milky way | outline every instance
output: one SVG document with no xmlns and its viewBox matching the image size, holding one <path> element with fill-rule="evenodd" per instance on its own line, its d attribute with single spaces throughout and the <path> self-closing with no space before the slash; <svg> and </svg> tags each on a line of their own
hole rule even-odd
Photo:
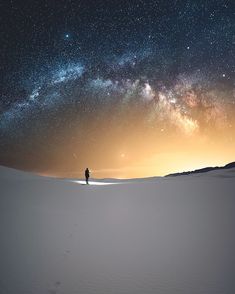
<svg viewBox="0 0 235 294">
<path fill-rule="evenodd" d="M 162 159 L 154 159 L 161 153 L 167 152 L 171 154 L 170 159 L 174 161 L 173 152 L 188 152 L 187 148 L 200 150 L 197 156 L 208 151 L 203 144 L 213 149 L 213 143 L 219 148 L 219 143 L 234 145 L 235 90 L 234 85 L 234 31 L 235 25 L 231 13 L 234 8 L 231 1 L 173 1 L 173 6 L 165 6 L 165 2 L 141 1 L 123 6 L 121 2 L 106 6 L 102 2 L 94 8 L 93 4 L 79 5 L 72 2 L 66 5 L 58 4 L 52 18 L 51 30 L 46 31 L 47 19 L 38 19 L 32 10 L 28 14 L 35 17 L 27 41 L 30 52 L 25 44 L 19 44 L 20 40 L 15 41 L 11 28 L 5 29 L 8 36 L 5 41 L 6 45 L 2 50 L 7 57 L 3 63 L 4 76 L 0 105 L 0 133 L 1 163 L 55 175 L 79 175 L 84 167 L 89 164 L 97 176 L 142 176 L 169 171 L 166 167 L 154 170 L 154 166 L 162 165 Z M 19 38 L 26 34 L 26 23 L 19 17 Z M 15 9 L 11 16 L 19 14 L 19 8 L 13 0 L 11 9 Z M 75 20 L 75 13 L 85 20 L 79 27 Z M 41 2 L 40 7 L 47 16 L 51 10 Z M 17 48 L 23 50 L 22 58 L 17 55 Z M 60 17 L 66 28 L 62 29 L 58 22 Z M 92 20 L 86 13 L 95 10 Z M 61 17 L 62 9 L 71 13 Z M 8 61 L 12 54 L 14 60 Z M 151 169 L 149 161 L 153 159 Z"/>
<path fill-rule="evenodd" d="M 188 134 L 199 130 L 201 120 L 209 123 L 213 123 L 217 126 L 221 126 L 228 124 L 226 107 L 230 104 L 234 104 L 235 99 L 234 94 L 233 87 L 224 89 L 222 84 L 220 89 L 206 73 L 197 72 L 180 74 L 175 77 L 169 85 L 164 84 L 164 80 L 156 79 L 155 75 L 151 73 L 141 77 L 141 69 L 138 68 L 140 62 L 136 57 L 134 62 L 131 58 L 134 54 L 130 54 L 130 58 L 126 55 L 120 58 L 116 63 L 104 64 L 107 68 L 106 77 L 99 71 L 90 70 L 80 63 L 61 66 L 54 71 L 48 73 L 46 77 L 40 77 L 41 82 L 25 97 L 14 103 L 6 110 L 1 115 L 1 121 L 0 126 L 2 130 L 14 131 L 14 126 L 25 121 L 40 110 L 46 112 L 46 117 L 50 118 L 50 110 L 56 111 L 58 106 L 73 106 L 79 110 L 80 103 L 85 104 L 88 114 L 95 108 L 99 109 L 103 106 L 112 106 L 114 103 L 119 111 L 131 110 L 134 106 L 145 114 L 145 122 L 151 124 L 156 127 L 156 121 L 170 123 Z M 129 65 L 139 73 L 138 77 L 133 78 L 131 72 L 128 79 Z M 148 56 L 146 59 L 142 59 L 140 63 L 148 63 Z M 198 118 L 199 111 L 202 115 Z M 157 127 L 162 127 L 159 123 Z M 17 130 L 15 133 L 17 137 Z"/>
</svg>

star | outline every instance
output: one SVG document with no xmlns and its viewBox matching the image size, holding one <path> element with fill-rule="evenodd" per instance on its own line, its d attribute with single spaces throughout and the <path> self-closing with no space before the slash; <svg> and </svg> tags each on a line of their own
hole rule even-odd
<svg viewBox="0 0 235 294">
<path fill-rule="evenodd" d="M 36 154 L 40 153 L 39 157 L 32 161 L 35 170 L 42 165 L 43 170 L 54 169 L 54 156 L 56 167 L 61 164 L 61 156 L 65 168 L 80 169 L 89 160 L 89 168 L 94 164 L 94 170 L 100 166 L 99 159 L 107 149 L 104 164 L 111 169 L 117 164 L 123 167 L 133 159 L 136 163 L 144 156 L 163 150 L 172 139 L 172 148 L 186 148 L 180 141 L 186 140 L 198 144 L 196 140 L 202 135 L 208 139 L 220 142 L 222 131 L 235 134 L 234 116 L 235 112 L 234 60 L 233 56 L 235 42 L 232 29 L 235 23 L 231 11 L 229 1 L 205 1 L 200 4 L 192 0 L 183 1 L 155 1 L 140 0 L 132 5 L 123 6 L 117 1 L 105 1 L 100 1 L 93 5 L 91 1 L 56 1 L 56 5 L 48 5 L 37 12 L 38 6 L 32 1 L 31 7 L 20 7 L 9 12 L 8 5 L 0 11 L 4 18 L 4 28 L 7 38 L 0 50 L 0 164 L 5 161 L 5 150 L 9 150 L 8 155 L 10 162 L 16 148 L 15 144 L 25 147 L 25 156 L 19 162 L 26 162 L 33 145 Z M 21 14 L 29 15 L 32 26 L 27 27 Z M 11 23 L 14 19 L 15 26 L 13 31 Z M 45 163 L 41 163 L 41 158 L 45 158 Z M 229 2 L 225 4 L 216 2 Z"/>
</svg>

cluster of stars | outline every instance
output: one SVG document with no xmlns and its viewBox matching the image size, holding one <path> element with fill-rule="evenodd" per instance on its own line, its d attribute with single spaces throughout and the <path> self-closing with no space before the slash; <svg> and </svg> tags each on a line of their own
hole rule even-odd
<svg viewBox="0 0 235 294">
<path fill-rule="evenodd" d="M 115 128 L 120 137 L 127 129 L 133 132 L 134 126 L 141 133 L 155 132 L 161 136 L 166 136 L 176 132 L 187 138 L 200 134 L 208 135 L 213 128 L 218 131 L 233 127 L 235 95 L 234 84 L 235 77 L 234 50 L 234 36 L 235 24 L 233 12 L 234 6 L 232 0 L 195 1 L 191 0 L 179 1 L 152 0 L 122 1 L 89 1 L 61 0 L 56 3 L 32 4 L 30 8 L 23 2 L 13 0 L 3 5 L 1 13 L 3 25 L 4 37 L 0 51 L 0 83 L 1 87 L 0 100 L 0 147 L 10 149 L 26 140 L 29 146 L 35 141 L 43 142 L 44 147 L 67 144 L 68 140 L 67 133 L 71 134 L 71 141 L 78 137 L 95 144 L 99 141 L 97 128 L 104 128 L 105 122 L 109 122 L 107 129 Z M 126 153 L 117 151 L 122 159 L 127 159 Z M 71 150 L 72 158 L 76 159 L 77 150 Z M 79 148 L 84 149 L 80 139 Z"/>
</svg>

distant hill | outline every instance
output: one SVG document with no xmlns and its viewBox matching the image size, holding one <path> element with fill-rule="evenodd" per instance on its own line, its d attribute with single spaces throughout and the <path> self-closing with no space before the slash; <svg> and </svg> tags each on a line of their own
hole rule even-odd
<svg viewBox="0 0 235 294">
<path fill-rule="evenodd" d="M 226 166 L 220 167 L 207 167 L 199 169 L 193 171 L 189 171 L 178 173 L 173 173 L 165 176 L 167 177 L 171 177 L 185 175 L 196 174 L 201 173 L 205 173 L 210 171 L 219 170 L 234 168 L 235 168 L 235 162 L 231 162 L 231 163 L 224 165 Z"/>
</svg>

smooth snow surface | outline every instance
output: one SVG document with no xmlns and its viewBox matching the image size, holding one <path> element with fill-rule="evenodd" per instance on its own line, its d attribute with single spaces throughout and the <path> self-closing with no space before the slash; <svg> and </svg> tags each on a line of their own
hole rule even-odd
<svg viewBox="0 0 235 294">
<path fill-rule="evenodd" d="M 95 181 L 99 183 L 119 183 L 119 185 L 81 185 L 70 180 L 59 180 L 40 177 L 34 175 L 0 167 L 0 231 L 1 235 L 0 250 L 0 294 L 178 294 L 235 294 L 235 288 L 235 169 L 171 178 L 157 178 L 122 181 L 108 179 Z"/>
</svg>

